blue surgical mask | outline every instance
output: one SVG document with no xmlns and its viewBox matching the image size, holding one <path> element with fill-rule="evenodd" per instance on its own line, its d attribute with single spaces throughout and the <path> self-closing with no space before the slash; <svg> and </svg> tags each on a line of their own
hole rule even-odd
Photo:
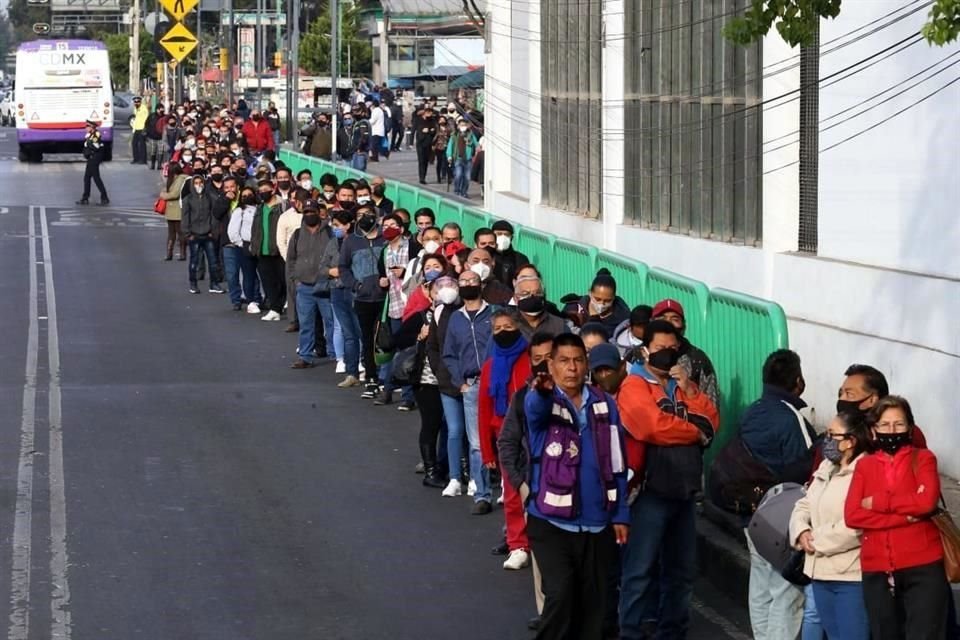
<svg viewBox="0 0 960 640">
<path fill-rule="evenodd" d="M 333 235 L 338 239 L 343 239 L 345 236 L 345 231 L 343 228 L 337 227 L 338 228 L 333 228 Z"/>
<path fill-rule="evenodd" d="M 839 464 L 843 457 L 843 453 L 839 448 L 840 442 L 828 436 L 823 444 L 822 450 L 824 458 L 835 464 Z"/>
<path fill-rule="evenodd" d="M 436 269 L 432 269 L 430 270 L 424 270 L 424 280 L 427 282 L 432 282 L 438 278 L 439 278 L 443 271 Z"/>
</svg>

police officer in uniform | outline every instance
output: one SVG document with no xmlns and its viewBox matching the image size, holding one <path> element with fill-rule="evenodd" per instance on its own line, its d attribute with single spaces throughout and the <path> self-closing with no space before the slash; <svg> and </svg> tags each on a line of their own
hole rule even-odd
<svg viewBox="0 0 960 640">
<path fill-rule="evenodd" d="M 100 175 L 100 165 L 104 157 L 104 148 L 101 134 L 98 128 L 98 123 L 89 119 L 85 121 L 86 132 L 83 149 L 83 155 L 87 162 L 83 182 L 84 188 L 82 197 L 76 204 L 81 205 L 89 205 L 89 199 L 91 183 L 91 178 L 95 183 L 101 195 L 101 205 L 108 205 L 109 201 L 106 190 Z"/>
</svg>

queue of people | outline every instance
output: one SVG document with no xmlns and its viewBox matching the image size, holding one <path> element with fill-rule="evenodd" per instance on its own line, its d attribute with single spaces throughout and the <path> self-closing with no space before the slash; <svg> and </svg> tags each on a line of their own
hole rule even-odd
<svg viewBox="0 0 960 640">
<path fill-rule="evenodd" d="M 542 640 L 686 637 L 697 570 L 695 514 L 703 493 L 704 455 L 721 427 L 718 373 L 708 355 L 689 340 L 683 305 L 669 299 L 632 307 L 618 296 L 616 279 L 602 269 L 583 293 L 549 292 L 536 266 L 513 246 L 514 227 L 504 219 L 466 239 L 455 222 L 439 227 L 432 209 L 406 210 L 387 199 L 383 179 L 338 181 L 334 175 L 290 170 L 268 147 L 252 151 L 230 112 L 187 103 L 176 110 L 198 115 L 184 127 L 159 192 L 169 224 L 164 260 L 188 260 L 187 291 L 198 295 L 206 277 L 209 293 L 227 294 L 233 308 L 275 323 L 287 317 L 286 331 L 297 334 L 295 370 L 330 365 L 343 376 L 336 385 L 380 406 L 392 405 L 399 390 L 398 410 L 419 413 L 418 448 L 423 485 L 445 500 L 469 495 L 472 515 L 486 516 L 503 504 L 504 536 L 494 547 L 507 571 L 532 568 L 536 611 L 530 625 Z M 803 571 L 812 581 L 806 592 L 785 580 L 767 560 L 752 552 L 750 617 L 756 638 L 947 638 L 950 602 L 939 535 L 930 518 L 940 494 L 936 458 L 926 447 L 907 400 L 891 395 L 881 372 L 861 364 L 848 369 L 835 415 L 822 438 L 813 430 L 802 396 L 806 387 L 798 354 L 782 349 L 771 354 L 762 368 L 764 394 L 743 414 L 738 434 L 713 466 L 738 459 L 709 498 L 745 517 L 755 510 L 755 491 L 790 480 L 810 486 L 789 519 L 789 540 L 803 556 Z M 756 471 L 757 477 L 735 477 L 743 469 Z"/>
</svg>

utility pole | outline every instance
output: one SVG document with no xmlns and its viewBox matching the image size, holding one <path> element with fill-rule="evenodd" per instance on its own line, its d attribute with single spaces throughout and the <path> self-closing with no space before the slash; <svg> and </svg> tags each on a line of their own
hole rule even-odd
<svg viewBox="0 0 960 640">
<path fill-rule="evenodd" d="M 132 37 L 131 40 L 131 59 L 129 84 L 131 92 L 135 95 L 138 95 L 140 91 L 140 0 L 134 0 L 132 7 L 131 14 Z"/>
<path fill-rule="evenodd" d="M 265 46 L 262 21 L 261 17 L 264 9 L 264 0 L 257 0 L 256 39 L 256 45 L 255 50 L 256 54 L 257 76 L 257 104 L 255 108 L 259 110 L 262 104 L 262 76 L 265 71 Z"/>
<path fill-rule="evenodd" d="M 287 22 L 287 41 L 288 49 L 286 83 L 285 87 L 286 107 L 286 128 L 287 136 L 290 141 L 296 141 L 294 131 L 296 103 L 295 76 L 293 62 L 295 47 L 296 32 L 294 15 L 298 2 L 292 1 L 287 4 L 286 18 Z"/>
<path fill-rule="evenodd" d="M 229 14 L 229 22 L 226 36 L 227 74 L 226 82 L 227 104 L 232 106 L 234 91 L 234 78 L 233 74 L 234 58 L 234 46 L 233 42 L 234 28 L 234 13 L 233 0 L 226 0 Z"/>
<path fill-rule="evenodd" d="M 337 125 L 339 113 L 339 109 L 338 92 L 337 93 L 339 62 L 338 58 L 339 46 L 340 25 L 339 14 L 339 4 L 338 0 L 330 0 L 331 22 L 331 111 L 332 143 L 331 156 L 335 159 L 337 151 Z"/>
</svg>

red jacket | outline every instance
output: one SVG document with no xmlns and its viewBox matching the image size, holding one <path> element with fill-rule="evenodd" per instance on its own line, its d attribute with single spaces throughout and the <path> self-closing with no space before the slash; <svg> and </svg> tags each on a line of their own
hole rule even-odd
<svg viewBox="0 0 960 640">
<path fill-rule="evenodd" d="M 886 572 L 933 563 L 943 558 L 943 550 L 938 528 L 928 519 L 923 519 L 935 510 L 940 494 L 940 482 L 935 455 L 928 450 L 908 446 L 900 449 L 894 457 L 881 451 L 864 457 L 857 463 L 845 504 L 845 522 L 848 527 L 863 530 L 861 554 L 861 566 L 863 572 Z M 872 497 L 872 509 L 863 508 L 862 501 L 868 497 Z M 921 519 L 916 522 L 909 521 L 907 516 Z"/>
<path fill-rule="evenodd" d="M 488 464 L 498 460 L 496 439 L 503 424 L 504 418 L 496 415 L 494 398 L 489 394 L 492 358 L 488 358 L 483 364 L 479 381 L 478 397 L 478 425 L 480 441 L 480 447 L 483 463 Z M 508 398 L 512 398 L 517 391 L 525 386 L 532 374 L 530 360 L 528 353 L 524 351 L 519 357 L 512 368 L 510 380 L 508 384 Z"/>
<path fill-rule="evenodd" d="M 266 120 L 262 118 L 256 122 L 252 118 L 245 121 L 241 131 L 251 153 L 256 154 L 266 150 L 274 150 L 274 143 L 272 131 Z"/>
</svg>

